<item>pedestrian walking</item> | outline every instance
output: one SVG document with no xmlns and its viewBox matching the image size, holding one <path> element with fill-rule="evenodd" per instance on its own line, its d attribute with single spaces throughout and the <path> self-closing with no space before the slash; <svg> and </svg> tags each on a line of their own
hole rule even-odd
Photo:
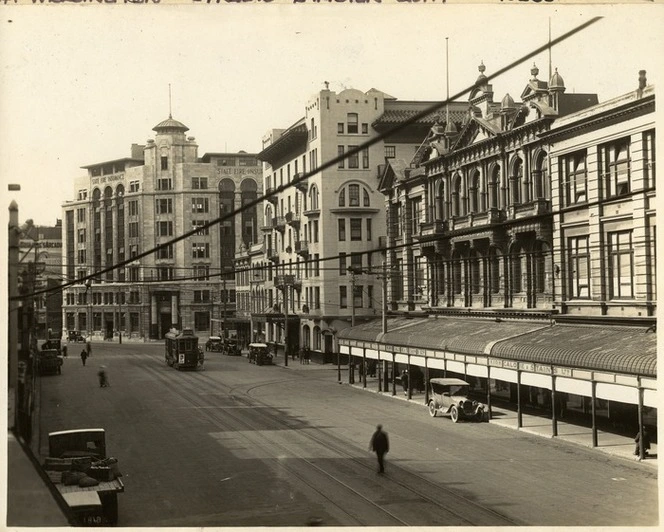
<svg viewBox="0 0 664 532">
<path fill-rule="evenodd" d="M 63 357 L 67 357 L 67 352 L 68 348 L 67 345 L 63 345 L 62 347 L 62 351 Z"/>
<path fill-rule="evenodd" d="M 89 339 L 86 342 L 87 356 L 90 357 L 91 355 L 91 343 Z"/>
<path fill-rule="evenodd" d="M 641 431 L 637 432 L 636 436 L 634 440 L 636 445 L 634 455 L 640 456 L 640 449 L 641 433 L 643 436 L 643 442 L 644 456 L 647 456 L 651 446 L 650 435 L 647 430 L 645 425 Z"/>
<path fill-rule="evenodd" d="M 86 365 L 86 361 L 88 357 L 88 354 L 86 349 L 84 348 L 81 353 L 80 358 L 81 356 L 82 365 L 84 366 Z"/>
<path fill-rule="evenodd" d="M 404 391 L 404 395 L 408 396 L 409 379 L 409 375 L 407 370 L 403 370 L 400 379 L 401 377 L 401 383 Z"/>
<path fill-rule="evenodd" d="M 108 387 L 109 385 L 108 379 L 106 371 L 106 366 L 102 365 L 101 364 L 98 374 L 100 387 Z"/>
<path fill-rule="evenodd" d="M 304 363 L 306 364 L 310 364 L 311 352 L 311 350 L 307 347 L 306 346 L 304 353 Z"/>
<path fill-rule="evenodd" d="M 371 439 L 370 443 L 369 450 L 376 452 L 379 468 L 378 473 L 382 475 L 385 471 L 384 456 L 389 450 L 389 441 L 387 433 L 382 430 L 382 425 L 379 424 Z"/>
</svg>

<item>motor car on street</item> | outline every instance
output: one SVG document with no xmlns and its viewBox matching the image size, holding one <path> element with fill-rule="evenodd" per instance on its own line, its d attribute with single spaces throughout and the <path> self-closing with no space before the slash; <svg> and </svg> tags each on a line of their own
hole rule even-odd
<svg viewBox="0 0 664 532">
<path fill-rule="evenodd" d="M 226 355 L 235 356 L 241 356 L 241 350 L 238 343 L 237 339 L 233 338 L 227 338 L 223 340 L 222 354 Z"/>
<path fill-rule="evenodd" d="M 86 338 L 82 335 L 80 331 L 76 330 L 70 330 L 69 332 L 68 330 L 67 340 L 70 342 L 85 342 Z"/>
<path fill-rule="evenodd" d="M 254 363 L 258 365 L 272 364 L 273 360 L 273 356 L 270 352 L 267 344 L 261 343 L 250 343 L 249 346 L 249 352 L 248 359 L 250 363 Z"/>
<path fill-rule="evenodd" d="M 223 348 L 223 341 L 221 337 L 217 336 L 210 336 L 208 340 L 206 341 L 205 346 L 205 351 L 210 351 L 221 352 Z"/>
<path fill-rule="evenodd" d="M 465 419 L 479 421 L 483 421 L 487 410 L 485 405 L 475 400 L 469 399 L 470 384 L 460 379 L 454 378 L 433 378 L 429 380 L 430 392 L 430 397 L 428 405 L 429 412 L 432 417 L 436 417 L 437 414 L 448 415 L 454 423 Z"/>
<path fill-rule="evenodd" d="M 38 354 L 38 365 L 39 373 L 43 375 L 46 374 L 61 374 L 62 372 L 63 359 L 57 349 L 42 349 Z"/>
</svg>

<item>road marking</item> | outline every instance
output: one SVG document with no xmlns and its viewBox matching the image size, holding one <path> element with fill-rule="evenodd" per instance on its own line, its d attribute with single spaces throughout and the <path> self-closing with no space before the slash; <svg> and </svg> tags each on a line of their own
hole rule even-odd
<svg viewBox="0 0 664 532">
<path fill-rule="evenodd" d="M 624 481 L 627 479 L 620 477 L 612 477 L 612 480 L 615 481 Z"/>
</svg>

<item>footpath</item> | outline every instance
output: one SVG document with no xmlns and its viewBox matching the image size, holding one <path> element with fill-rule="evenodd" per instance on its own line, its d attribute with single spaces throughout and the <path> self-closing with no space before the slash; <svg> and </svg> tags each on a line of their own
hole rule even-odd
<svg viewBox="0 0 664 532">
<path fill-rule="evenodd" d="M 570 423 L 564 420 L 557 420 L 557 436 L 552 436 L 552 423 L 550 419 L 542 416 L 522 413 L 522 427 L 518 427 L 517 411 L 492 405 L 492 418 L 489 423 L 497 426 L 555 440 L 583 446 L 605 454 L 633 461 L 640 462 L 643 466 L 657 470 L 658 466 L 657 444 L 653 443 L 648 455 L 644 461 L 634 455 L 635 445 L 633 437 L 624 436 L 606 431 L 598 430 L 598 446 L 592 447 L 592 431 L 590 427 Z M 337 366 L 333 364 L 302 364 L 297 360 L 289 360 L 287 368 L 281 355 L 275 360 L 275 364 L 291 371 L 324 371 L 330 374 L 330 378 L 336 378 Z M 368 387 L 364 388 L 361 379 L 357 378 L 355 384 L 348 385 L 348 366 L 341 366 L 341 383 L 397 400 L 409 401 L 403 394 L 399 385 L 396 396 L 391 395 L 391 391 L 385 392 L 379 392 L 376 384 L 367 382 Z M 425 409 L 424 394 L 414 392 L 410 402 L 420 402 Z"/>
</svg>

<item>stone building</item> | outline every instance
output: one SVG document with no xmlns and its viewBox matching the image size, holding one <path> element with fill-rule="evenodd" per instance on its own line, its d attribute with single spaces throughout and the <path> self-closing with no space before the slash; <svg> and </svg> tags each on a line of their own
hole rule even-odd
<svg viewBox="0 0 664 532">
<path fill-rule="evenodd" d="M 251 209 L 209 227 L 204 226 L 256 198 L 262 186 L 260 167 L 253 153 L 207 153 L 199 158 L 195 137 L 185 136 L 188 127 L 170 117 L 152 128 L 156 135 L 144 145 L 132 144 L 130 157 L 86 165 L 87 175 L 75 180 L 75 199 L 63 204 L 63 270 L 67 279 L 80 279 L 98 272 L 90 282 L 75 284 L 64 291 L 63 321 L 65 328 L 104 338 L 161 339 L 170 328 L 190 328 L 200 333 L 219 332 L 222 323 L 231 328 L 234 311 L 234 288 L 233 265 L 235 251 L 242 245 L 255 244 L 263 217 L 259 209 Z M 170 240 L 199 227 L 199 231 L 171 245 Z M 154 249 L 154 253 L 140 255 Z"/>
</svg>

